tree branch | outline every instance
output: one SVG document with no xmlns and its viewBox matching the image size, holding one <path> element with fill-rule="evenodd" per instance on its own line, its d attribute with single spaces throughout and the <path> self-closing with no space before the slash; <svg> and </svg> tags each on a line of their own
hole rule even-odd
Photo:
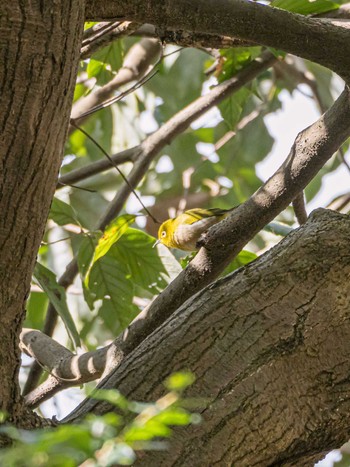
<svg viewBox="0 0 350 467">
<path fill-rule="evenodd" d="M 49 378 L 41 385 L 25 397 L 25 402 L 28 407 L 34 408 L 44 401 L 53 396 L 57 392 L 66 388 L 72 386 L 95 380 L 103 374 L 109 354 L 109 346 L 95 351 L 85 353 L 79 356 L 74 354 L 63 346 L 45 334 L 37 330 L 29 329 L 23 329 L 20 338 L 20 348 L 28 355 L 36 359 L 40 366 L 45 368 L 50 374 Z"/>
<path fill-rule="evenodd" d="M 97 174 L 114 167 L 110 161 L 106 158 L 97 161 L 92 163 L 86 166 L 72 171 L 66 174 L 59 177 L 57 184 L 57 190 L 64 187 L 66 185 L 71 185 Z M 117 165 L 122 164 L 126 162 L 134 162 L 140 153 L 141 151 L 140 146 L 135 146 L 135 147 L 122 151 L 110 157 Z"/>
<path fill-rule="evenodd" d="M 125 397 L 143 401 L 155 400 L 163 393 L 162 381 L 172 372 L 182 370 L 184 365 L 196 375 L 196 381 L 186 393 L 187 398 L 204 400 L 199 404 L 203 420 L 198 426 L 173 431 L 170 450 L 143 453 L 137 465 L 147 466 L 162 465 L 218 465 L 305 466 L 326 450 L 340 445 L 347 439 L 350 419 L 349 400 L 343 395 L 349 393 L 348 354 L 350 330 L 344 321 L 348 315 L 350 290 L 349 217 L 331 211 L 316 210 L 303 227 L 297 230 L 251 264 L 216 282 L 191 299 L 129 355 L 104 385 L 104 388 L 117 388 Z M 108 403 L 90 400 L 84 402 L 74 414 L 67 417 L 64 422 L 75 420 L 91 410 L 98 415 L 116 409 Z"/>
<path fill-rule="evenodd" d="M 139 156 L 135 163 L 133 168 L 128 177 L 130 185 L 136 187 L 143 177 L 155 157 L 161 149 L 179 134 L 186 130 L 195 120 L 205 113 L 211 108 L 221 102 L 232 93 L 236 91 L 249 82 L 260 73 L 268 68 L 277 60 L 275 56 L 269 52 L 264 52 L 262 56 L 253 61 L 244 69 L 240 71 L 237 75 L 215 87 L 207 94 L 197 99 L 170 119 L 158 130 L 143 141 L 140 146 L 141 151 Z M 130 194 L 130 186 L 124 184 L 110 204 L 97 226 L 97 230 L 103 230 L 120 211 Z M 62 276 L 58 281 L 60 285 L 67 287 L 71 284 L 78 271 L 76 259 L 73 259 Z M 39 379 L 41 372 L 40 366 L 34 364 L 28 376 L 27 382 L 24 390 L 24 394 L 28 394 L 36 385 Z M 44 334 L 51 335 L 55 326 L 57 318 L 57 313 L 50 303 L 47 313 L 44 330 Z M 120 352 L 117 348 L 117 356 Z"/>
<path fill-rule="evenodd" d="M 137 346 L 187 300 L 217 277 L 239 252 L 255 235 L 290 203 L 307 185 L 338 148 L 350 135 L 350 104 L 349 91 L 347 87 L 328 111 L 312 125 L 299 133 L 287 159 L 272 177 L 249 199 L 237 208 L 224 220 L 211 228 L 201 242 L 202 247 L 194 259 L 155 300 L 138 315 L 123 334 L 116 339 L 114 343 L 119 355 L 126 355 L 133 351 Z"/>
<path fill-rule="evenodd" d="M 154 24 L 159 31 L 170 29 L 174 31 L 181 30 L 193 33 L 210 34 L 235 38 L 275 48 L 313 61 L 333 70 L 346 80 L 350 74 L 350 24 L 341 20 L 314 18 L 298 15 L 284 10 L 245 0 L 184 0 L 179 0 L 175 3 L 171 0 L 150 0 L 145 4 L 136 0 L 113 2 L 109 0 L 87 0 L 86 17 L 90 20 L 126 20 Z"/>
<path fill-rule="evenodd" d="M 308 218 L 308 217 L 306 209 L 304 195 L 303 191 L 302 191 L 293 199 L 292 203 L 295 215 L 298 221 L 299 225 L 305 224 Z"/>
<path fill-rule="evenodd" d="M 152 62 L 161 50 L 159 42 L 155 39 L 146 39 L 141 40 L 132 46 L 125 57 L 122 68 L 118 72 L 116 76 L 109 82 L 105 85 L 97 89 L 86 96 L 81 98 L 74 103 L 71 114 L 71 119 L 77 119 L 91 109 L 102 103 L 112 96 L 112 95 L 119 87 L 132 81 L 141 78 L 146 72 Z M 79 125 L 86 119 L 80 117 Z M 70 133 L 76 129 L 70 126 Z"/>
</svg>

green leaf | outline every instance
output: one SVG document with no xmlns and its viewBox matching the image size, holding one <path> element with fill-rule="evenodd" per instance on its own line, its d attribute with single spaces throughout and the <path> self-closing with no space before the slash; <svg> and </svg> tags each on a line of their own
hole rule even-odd
<svg viewBox="0 0 350 467">
<path fill-rule="evenodd" d="M 166 380 L 164 384 L 167 389 L 173 391 L 181 391 L 185 389 L 189 386 L 193 384 L 195 380 L 195 377 L 193 373 L 186 371 L 182 372 L 173 373 L 170 377 L 169 376 Z"/>
<path fill-rule="evenodd" d="M 106 64 L 110 65 L 110 69 L 115 72 L 119 70 L 123 63 L 124 52 L 123 41 L 119 40 L 113 42 L 109 45 L 101 49 L 94 53 L 92 58 L 96 61 Z"/>
<path fill-rule="evenodd" d="M 159 436 L 162 437 L 169 437 L 171 433 L 171 429 L 164 424 L 152 418 L 144 423 L 143 425 L 139 426 L 135 423 L 126 430 L 124 434 L 124 438 L 127 443 L 131 443 L 137 441 L 147 441 Z"/>
<path fill-rule="evenodd" d="M 94 256 L 95 250 L 98 242 L 98 238 L 103 234 L 100 232 L 90 232 L 84 236 L 81 242 L 78 251 L 77 256 L 78 268 L 83 282 L 90 268 L 91 263 Z"/>
<path fill-rule="evenodd" d="M 127 265 L 133 282 L 142 288 L 153 293 L 159 293 L 181 272 L 182 268 L 171 252 L 164 245 L 158 244 L 156 248 L 153 248 L 155 242 L 154 238 L 139 230 L 131 228 L 130 227 L 120 239 L 113 247 L 111 253 L 121 264 Z"/>
<path fill-rule="evenodd" d="M 135 316 L 139 310 L 133 303 L 134 291 L 133 281 L 131 280 L 127 265 L 118 262 L 111 254 L 107 254 L 99 259 L 91 268 L 89 277 L 85 281 L 89 290 L 94 296 L 94 300 L 101 299 L 103 300 L 99 313 L 105 322 L 108 328 L 117 331 L 124 329 Z"/>
<path fill-rule="evenodd" d="M 46 294 L 40 291 L 39 292 L 35 292 L 31 291 L 26 307 L 27 311 L 25 321 L 25 327 L 31 328 L 40 329 L 44 320 L 47 307 L 48 303 L 48 298 Z"/>
<path fill-rule="evenodd" d="M 198 50 L 191 48 L 186 48 L 177 53 L 169 60 L 165 59 L 160 66 L 160 72 L 147 82 L 144 87 L 152 91 L 158 96 L 162 98 L 165 104 L 160 105 L 157 109 L 156 117 L 159 122 L 163 122 L 201 95 L 203 83 L 207 78 L 204 72 L 204 66 L 207 59 L 208 55 L 204 53 L 198 53 Z"/>
<path fill-rule="evenodd" d="M 95 250 L 98 240 L 98 236 L 103 234 L 100 232 L 91 233 L 91 232 L 85 236 L 81 242 L 77 255 L 77 259 L 79 271 L 82 283 L 83 289 L 84 298 L 91 311 L 93 308 L 95 298 L 86 285 L 85 281 L 86 276 L 90 269 L 91 264 L 94 254 Z"/>
<path fill-rule="evenodd" d="M 41 264 L 37 262 L 35 266 L 33 278 L 36 283 L 44 290 L 59 315 L 62 319 L 75 348 L 80 346 L 80 340 L 79 335 L 67 305 L 65 289 L 57 283 L 55 274 Z"/>
<path fill-rule="evenodd" d="M 93 398 L 91 399 L 106 401 L 118 408 L 127 410 L 126 409 L 128 408 L 129 404 L 127 400 L 118 390 L 112 389 L 108 390 L 104 389 L 97 389 L 92 392 L 88 397 Z"/>
<path fill-rule="evenodd" d="M 115 298 L 106 298 L 102 300 L 102 304 L 98 311 L 98 316 L 103 322 L 106 329 L 112 338 L 121 333 L 139 313 L 140 309 L 133 303 L 133 299 L 135 292 L 133 294 L 125 297 L 125 299 L 120 299 L 120 295 Z M 130 279 L 126 278 L 127 279 L 130 283 Z"/>
<path fill-rule="evenodd" d="M 291 12 L 298 13 L 303 15 L 318 14 L 324 13 L 339 8 L 340 1 L 336 3 L 329 0 L 275 0 L 271 2 L 270 6 L 277 8 L 283 9 L 287 10 Z"/>
<path fill-rule="evenodd" d="M 122 41 L 114 41 L 113 43 L 105 47 L 97 52 L 91 57 L 87 66 L 87 73 L 89 78 L 95 77 L 97 81 L 96 84 L 102 86 L 106 84 L 112 80 L 115 74 L 120 68 L 122 66 L 123 58 L 123 50 Z"/>
<path fill-rule="evenodd" d="M 238 47 L 220 50 L 220 54 L 222 58 L 221 63 L 220 61 L 221 66 L 220 73 L 218 77 L 219 83 L 228 79 L 237 74 L 237 72 L 243 68 L 258 56 L 261 54 L 261 49 L 260 45 L 255 47 Z"/>
<path fill-rule="evenodd" d="M 102 237 L 99 240 L 95 250 L 94 256 L 92 261 L 92 265 L 100 258 L 106 254 L 114 244 L 115 244 L 128 228 L 129 225 L 135 221 L 136 216 L 132 215 L 126 214 L 115 219 L 105 230 Z"/>
<path fill-rule="evenodd" d="M 237 92 L 233 94 L 226 99 L 221 103 L 218 106 L 222 117 L 225 121 L 230 129 L 233 130 L 239 121 L 240 121 L 243 108 L 244 105 L 251 93 L 250 89 L 243 87 Z"/>
<path fill-rule="evenodd" d="M 77 215 L 73 208 L 70 205 L 55 197 L 54 196 L 51 206 L 49 217 L 51 219 L 59 225 L 73 224 L 80 225 L 79 221 L 77 219 Z"/>
<path fill-rule="evenodd" d="M 192 415 L 188 412 L 181 408 L 172 407 L 168 409 L 155 416 L 154 419 L 166 425 L 173 425 L 180 426 L 187 425 L 191 423 Z"/>
</svg>

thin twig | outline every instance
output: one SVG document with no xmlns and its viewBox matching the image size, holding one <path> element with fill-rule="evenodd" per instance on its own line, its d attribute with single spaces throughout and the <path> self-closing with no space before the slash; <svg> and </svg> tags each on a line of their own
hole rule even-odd
<svg viewBox="0 0 350 467">
<path fill-rule="evenodd" d="M 155 67 L 159 65 L 161 59 L 160 58 L 147 74 L 136 83 L 125 91 L 120 93 L 119 95 L 111 98 L 83 113 L 75 118 L 71 118 L 71 122 L 77 120 L 84 118 L 98 111 L 109 107 L 113 104 L 121 100 L 128 95 L 132 93 L 141 87 L 158 73 L 158 71 Z"/>
<path fill-rule="evenodd" d="M 97 33 L 93 36 L 83 42 L 82 45 L 80 59 L 84 60 L 90 57 L 99 50 L 104 47 L 110 44 L 114 41 L 124 36 L 132 34 L 139 26 L 139 24 L 126 21 L 121 23 L 119 22 L 111 23 L 110 26 L 105 28 Z"/>
<path fill-rule="evenodd" d="M 119 20 L 115 22 L 105 23 L 101 23 L 100 27 L 99 28 L 99 24 L 95 25 L 87 30 L 85 32 L 83 36 L 82 45 L 83 47 L 92 43 L 97 39 L 108 33 L 112 30 L 116 28 L 117 28 L 120 24 Z"/>
<path fill-rule="evenodd" d="M 95 144 L 106 157 L 108 160 L 118 172 L 126 184 L 127 184 L 131 191 L 139 202 L 142 207 L 155 223 L 159 224 L 160 222 L 156 220 L 154 216 L 150 213 L 133 187 L 129 182 L 127 178 L 119 168 L 118 166 L 104 148 L 87 132 L 82 128 L 77 125 L 74 120 L 70 120 L 71 125 L 80 131 L 91 141 Z"/>
<path fill-rule="evenodd" d="M 308 218 L 308 215 L 306 209 L 304 195 L 303 191 L 302 191 L 293 199 L 292 203 L 295 215 L 298 221 L 299 225 L 301 225 L 305 224 Z"/>
<path fill-rule="evenodd" d="M 95 24 L 91 27 L 87 29 L 83 32 L 83 36 L 82 43 L 83 43 L 88 39 L 96 34 L 98 31 L 103 30 L 110 27 L 109 26 L 113 23 L 109 22 L 100 22 L 96 24 Z"/>
</svg>

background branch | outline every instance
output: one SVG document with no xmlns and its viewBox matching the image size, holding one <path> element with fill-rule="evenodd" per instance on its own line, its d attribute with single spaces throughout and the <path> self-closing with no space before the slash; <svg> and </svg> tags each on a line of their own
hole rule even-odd
<svg viewBox="0 0 350 467">
<path fill-rule="evenodd" d="M 302 191 L 293 199 L 292 203 L 295 215 L 298 221 L 299 225 L 306 223 L 308 217 L 306 209 L 304 195 L 303 191 Z"/>
<path fill-rule="evenodd" d="M 100 25 L 98 24 L 89 29 L 94 29 L 91 34 L 84 35 L 84 39 L 82 44 L 80 57 L 82 61 L 83 60 L 88 58 L 94 53 L 116 40 L 127 35 L 129 35 L 137 29 L 139 25 L 136 23 L 132 23 L 127 21 L 121 23 L 117 22 L 113 23 L 101 23 L 101 28 L 95 28 Z M 86 33 L 90 30 L 87 30 Z"/>
<path fill-rule="evenodd" d="M 97 161 L 92 163 L 86 166 L 72 171 L 60 177 L 57 182 L 57 190 L 67 185 L 71 185 L 102 172 L 115 166 L 106 158 Z M 111 156 L 111 158 L 115 164 L 122 164 L 126 162 L 134 162 L 140 153 L 140 146 L 135 146 L 135 147 L 125 150 Z"/>
<path fill-rule="evenodd" d="M 141 40 L 132 46 L 125 57 L 122 67 L 114 78 L 105 85 L 91 92 L 91 93 L 75 102 L 72 108 L 71 119 L 79 119 L 80 126 L 86 118 L 79 118 L 79 117 L 98 105 L 102 103 L 112 96 L 115 91 L 121 86 L 130 82 L 141 78 L 147 71 L 153 60 L 159 55 L 161 48 L 159 42 L 155 39 L 146 39 Z M 74 131 L 74 127 L 70 125 L 70 132 Z"/>
</svg>

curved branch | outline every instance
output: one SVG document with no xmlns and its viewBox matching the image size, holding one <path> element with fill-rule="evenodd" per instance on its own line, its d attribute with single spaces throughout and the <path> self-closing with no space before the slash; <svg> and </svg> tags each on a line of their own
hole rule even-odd
<svg viewBox="0 0 350 467">
<path fill-rule="evenodd" d="M 235 38 L 275 48 L 313 61 L 333 70 L 346 80 L 350 75 L 350 26 L 347 21 L 328 19 L 314 18 L 303 16 L 255 2 L 244 0 L 178 0 L 174 2 L 170 0 L 149 0 L 146 4 L 137 0 L 131 0 L 115 2 L 108 0 L 88 0 L 86 13 L 88 20 L 111 20 L 122 19 L 155 25 L 159 31 L 170 29 L 174 31 L 181 30 L 193 33 L 210 34 Z"/>
<path fill-rule="evenodd" d="M 292 203 L 295 215 L 298 221 L 299 225 L 305 224 L 308 218 L 308 217 L 306 209 L 305 200 L 303 191 L 302 191 L 293 199 Z"/>
</svg>

